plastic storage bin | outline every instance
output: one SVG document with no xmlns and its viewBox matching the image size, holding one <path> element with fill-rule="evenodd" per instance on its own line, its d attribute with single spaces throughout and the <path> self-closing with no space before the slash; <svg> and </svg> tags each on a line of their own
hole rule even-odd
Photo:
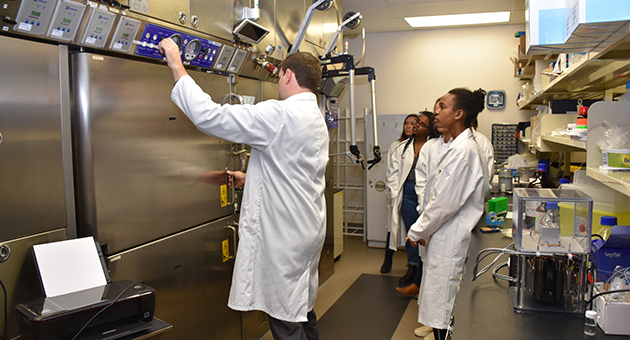
<svg viewBox="0 0 630 340">
<path fill-rule="evenodd" d="M 630 197 L 627 196 L 598 182 L 587 180 L 587 183 L 579 184 L 563 184 L 561 189 L 568 189 L 579 190 L 591 197 L 593 201 L 592 231 L 597 231 L 602 228 L 600 222 L 602 216 L 612 216 L 616 217 L 618 221 L 617 225 L 630 225 Z M 569 236 L 572 232 L 572 228 L 571 217 L 573 213 L 573 205 L 569 204 L 560 203 L 561 231 L 561 236 Z"/>
<path fill-rule="evenodd" d="M 535 254 L 588 254 L 590 250 L 590 240 L 592 229 L 593 199 L 582 191 L 570 189 L 549 189 L 515 188 L 513 194 L 513 216 L 512 235 L 515 246 L 518 251 Z M 561 221 L 561 229 L 572 231 L 561 235 L 559 245 L 552 245 L 541 243 L 540 233 L 533 228 L 528 228 L 525 222 L 526 212 L 526 203 L 538 203 L 544 207 L 548 201 L 556 201 L 561 205 L 571 207 L 560 211 Z"/>
</svg>

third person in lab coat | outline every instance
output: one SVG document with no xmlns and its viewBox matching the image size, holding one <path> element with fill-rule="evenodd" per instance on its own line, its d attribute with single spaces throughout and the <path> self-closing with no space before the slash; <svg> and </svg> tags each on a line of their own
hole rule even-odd
<svg viewBox="0 0 630 340">
<path fill-rule="evenodd" d="M 436 127 L 448 130 L 453 140 L 441 157 L 436 171 L 427 175 L 434 178 L 432 184 L 424 189 L 428 191 L 425 207 L 418 219 L 411 227 L 408 233 L 409 242 L 426 244 L 426 255 L 423 259 L 424 265 L 423 276 L 419 294 L 419 322 L 433 328 L 435 340 L 445 339 L 465 261 L 471 231 L 477 223 L 483 212 L 483 199 L 485 182 L 482 158 L 477 144 L 473 138 L 472 124 L 484 107 L 485 91 L 480 89 L 473 92 L 462 87 L 450 91 L 440 99 L 435 117 Z"/>
</svg>

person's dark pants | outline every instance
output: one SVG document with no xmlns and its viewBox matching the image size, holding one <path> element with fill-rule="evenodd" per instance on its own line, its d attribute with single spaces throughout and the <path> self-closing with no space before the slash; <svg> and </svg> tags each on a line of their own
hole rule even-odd
<svg viewBox="0 0 630 340">
<path fill-rule="evenodd" d="M 268 318 L 271 332 L 275 340 L 319 340 L 319 332 L 316 315 L 313 309 L 307 315 L 307 322 L 289 322 L 276 319 L 270 316 Z"/>
</svg>

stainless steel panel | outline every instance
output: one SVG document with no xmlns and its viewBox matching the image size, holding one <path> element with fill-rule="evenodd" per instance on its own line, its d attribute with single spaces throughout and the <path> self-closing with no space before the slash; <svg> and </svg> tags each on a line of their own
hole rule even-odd
<svg viewBox="0 0 630 340">
<path fill-rule="evenodd" d="M 163 339 L 241 339 L 240 314 L 228 308 L 227 305 L 234 260 L 222 261 L 222 242 L 228 239 L 232 250 L 232 232 L 226 228 L 233 220 L 231 216 L 160 240 L 110 257 L 108 261 L 112 280 L 132 279 L 139 280 L 156 289 L 156 303 L 155 316 L 174 325 L 172 330 L 165 333 Z"/>
<path fill-rule="evenodd" d="M 269 331 L 269 326 L 267 314 L 263 312 L 259 311 L 251 311 L 247 312 L 241 312 L 242 328 L 242 340 L 255 340 L 260 339 L 263 335 Z"/>
<path fill-rule="evenodd" d="M 0 106 L 2 110 L 0 117 L 0 205 L 0 241 L 12 239 L 56 229 L 66 227 L 63 172 L 61 127 L 59 50 L 57 46 L 0 36 L 0 43 L 2 47 L 0 69 Z"/>
<path fill-rule="evenodd" d="M 190 23 L 189 27 L 193 29 L 225 39 L 229 41 L 232 40 L 232 30 L 234 26 L 234 14 L 232 8 L 232 1 L 226 0 L 217 1 L 199 0 L 189 0 L 190 4 L 190 18 L 197 17 L 199 26 L 195 27 L 193 22 Z"/>
<path fill-rule="evenodd" d="M 262 100 L 277 99 L 278 99 L 278 87 L 277 83 L 262 82 Z"/>
<path fill-rule="evenodd" d="M 285 58 L 290 46 L 294 43 L 295 38 L 303 20 L 307 7 L 305 7 L 306 0 L 302 1 L 288 0 L 276 0 L 276 5 L 275 18 L 277 38 L 276 39 L 276 52 L 274 53 L 274 57 L 281 60 Z"/>
<path fill-rule="evenodd" d="M 181 26 L 188 27 L 190 17 L 188 0 L 138 0 L 134 1 L 130 1 L 131 11 L 146 15 Z M 180 13 L 185 14 L 185 22 L 180 22 Z"/>
<path fill-rule="evenodd" d="M 10 255 L 5 262 L 0 262 L 0 278 L 5 286 L 7 291 L 8 320 L 7 339 L 12 339 L 20 333 L 14 316 L 15 306 L 21 303 L 25 303 L 44 296 L 39 277 L 35 264 L 32 252 L 33 245 L 66 240 L 65 228 L 62 228 L 26 237 L 7 241 L 1 243 L 3 247 L 10 249 Z M 4 318 L 0 318 L 0 334 L 2 334 L 5 327 Z"/>
<path fill-rule="evenodd" d="M 106 254 L 113 254 L 203 223 L 231 214 L 231 206 L 221 207 L 220 186 L 204 181 L 203 175 L 212 170 L 221 176 L 230 163 L 230 143 L 201 133 L 169 98 L 173 84 L 171 71 L 165 66 L 85 53 L 78 53 L 71 56 L 73 75 L 75 144 L 77 175 L 77 206 L 78 228 L 80 236 L 93 235 L 106 247 Z M 215 98 L 224 98 L 229 91 L 226 77 L 198 72 L 188 71 L 201 87 Z"/>
<path fill-rule="evenodd" d="M 340 25 L 342 21 L 343 13 L 334 6 L 326 11 L 315 11 L 311 23 L 306 32 L 305 37 L 305 41 L 325 49 L 333 38 L 339 25 Z M 312 4 L 312 0 L 310 4 L 306 4 L 307 8 Z M 343 37 L 340 35 L 339 40 L 341 41 Z"/>
</svg>

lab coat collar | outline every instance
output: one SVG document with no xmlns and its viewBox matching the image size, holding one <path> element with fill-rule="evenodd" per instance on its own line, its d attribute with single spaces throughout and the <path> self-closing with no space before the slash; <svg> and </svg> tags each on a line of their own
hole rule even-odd
<svg viewBox="0 0 630 340">
<path fill-rule="evenodd" d="M 316 101 L 317 99 L 315 94 L 311 92 L 304 92 L 296 94 L 295 94 L 285 99 L 285 101 L 292 101 L 311 100 Z"/>
<path fill-rule="evenodd" d="M 470 128 L 468 128 L 465 130 L 452 141 L 452 143 L 450 143 L 449 148 L 453 148 L 458 145 L 462 143 L 472 137 L 472 132 Z"/>
</svg>

